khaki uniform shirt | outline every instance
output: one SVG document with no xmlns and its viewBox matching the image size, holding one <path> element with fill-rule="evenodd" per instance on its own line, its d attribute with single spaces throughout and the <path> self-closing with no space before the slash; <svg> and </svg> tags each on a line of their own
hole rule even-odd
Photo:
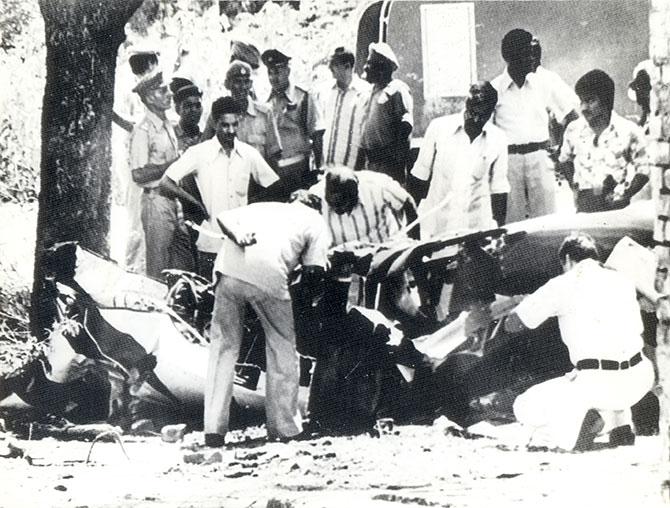
<svg viewBox="0 0 670 508">
<path fill-rule="evenodd" d="M 173 128 L 169 120 L 163 120 L 153 113 L 147 110 L 145 117 L 134 128 L 131 134 L 129 163 L 130 170 L 142 167 L 148 164 L 163 164 L 174 161 L 178 156 L 178 141 Z M 149 188 L 158 186 L 160 179 L 140 185 Z"/>
</svg>

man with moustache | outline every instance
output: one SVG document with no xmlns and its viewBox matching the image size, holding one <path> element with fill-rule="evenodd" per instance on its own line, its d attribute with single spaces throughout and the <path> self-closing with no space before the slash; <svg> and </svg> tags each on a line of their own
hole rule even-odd
<svg viewBox="0 0 670 508">
<path fill-rule="evenodd" d="M 239 123 L 240 109 L 232 97 L 222 97 L 213 102 L 211 114 L 216 126 L 216 137 L 191 147 L 173 164 L 169 167 L 159 184 L 164 195 L 177 197 L 190 203 L 201 211 L 205 221 L 201 224 L 202 231 L 197 240 L 199 274 L 211 280 L 214 261 L 222 243 L 219 237 L 219 228 L 215 221 L 216 216 L 222 212 L 248 204 L 248 186 L 251 179 L 261 186 L 266 188 L 278 181 L 278 176 L 265 161 L 259 152 L 249 145 L 239 140 L 236 135 Z M 194 174 L 201 199 L 189 194 L 177 184 L 183 177 Z"/>
<path fill-rule="evenodd" d="M 438 117 L 429 124 L 416 162 L 410 175 L 429 186 L 426 197 L 419 205 L 419 213 L 426 216 L 421 223 L 421 237 L 426 238 L 438 236 L 450 231 L 468 228 L 485 229 L 504 224 L 509 186 L 507 179 L 507 142 L 503 132 L 489 121 L 497 102 L 497 92 L 488 81 L 481 81 L 471 85 L 464 113 Z"/>
</svg>

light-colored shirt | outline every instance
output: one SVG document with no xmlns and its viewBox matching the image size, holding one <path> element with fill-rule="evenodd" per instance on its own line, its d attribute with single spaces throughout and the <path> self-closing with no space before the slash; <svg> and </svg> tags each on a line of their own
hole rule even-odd
<svg viewBox="0 0 670 508">
<path fill-rule="evenodd" d="M 370 85 L 354 74 L 350 84 L 346 90 L 341 89 L 334 80 L 318 93 L 318 99 L 323 111 L 326 129 L 324 135 L 324 161 L 326 165 L 343 165 L 353 168 L 360 145 L 361 130 L 366 110 L 366 102 L 370 92 Z"/>
<path fill-rule="evenodd" d="M 178 183 L 185 175 L 194 174 L 205 207 L 211 218 L 201 224 L 203 228 L 215 234 L 221 233 L 215 217 L 223 211 L 247 205 L 248 201 L 248 187 L 250 178 L 263 187 L 267 187 L 280 179 L 256 149 L 236 139 L 232 150 L 228 156 L 218 140 L 213 138 L 190 148 L 166 170 L 166 176 Z M 200 233 L 197 242 L 197 249 L 203 252 L 217 253 L 223 241 Z"/>
<path fill-rule="evenodd" d="M 316 132 L 325 130 L 320 111 L 312 94 L 297 86 L 290 84 L 288 88 L 283 92 L 278 93 L 272 92 L 268 99 L 267 104 L 271 109 L 276 119 L 282 150 L 282 159 L 290 158 L 300 154 L 308 156 L 311 150 L 311 138 Z"/>
<path fill-rule="evenodd" d="M 323 198 L 322 207 L 322 214 L 327 224 L 331 234 L 334 246 L 357 241 L 373 243 L 382 243 L 399 232 L 405 224 L 406 220 L 402 210 L 405 203 L 413 198 L 394 179 L 384 174 L 365 170 L 356 172 L 358 182 L 359 200 L 350 213 L 338 214 L 333 211 L 325 200 L 325 178 L 314 185 L 309 191 Z"/>
<path fill-rule="evenodd" d="M 178 141 L 172 125 L 168 119 L 163 120 L 148 109 L 144 118 L 134 127 L 130 137 L 129 154 L 129 166 L 131 170 L 143 167 L 148 164 L 164 164 L 175 160 L 178 156 Z M 140 185 L 147 188 L 157 187 L 159 180 Z"/>
<path fill-rule="evenodd" d="M 469 228 L 484 229 L 496 226 L 492 216 L 490 193 L 507 193 L 510 189 L 507 177 L 507 142 L 503 132 L 490 122 L 485 125 L 481 134 L 471 142 L 463 126 L 463 113 L 433 119 L 427 129 L 412 173 L 417 179 L 430 182 L 428 193 L 419 205 L 419 215 L 424 214 L 442 203 L 439 211 L 427 216 L 421 223 L 421 232 L 423 239 L 441 235 L 449 231 Z"/>
<path fill-rule="evenodd" d="M 595 134 L 585 119 L 581 117 L 570 123 L 566 129 L 559 157 L 560 162 L 572 161 L 574 166 L 574 182 L 578 185 L 580 190 L 600 188 L 606 176 L 610 175 L 618 182 L 631 181 L 633 176 L 638 173 L 650 175 L 650 161 L 647 149 L 647 143 L 643 130 L 637 124 L 620 116 L 613 110 L 609 124 L 596 140 Z"/>
<path fill-rule="evenodd" d="M 256 241 L 254 245 L 241 248 L 227 238 L 216 259 L 215 271 L 243 281 L 262 289 L 271 296 L 289 301 L 288 277 L 298 264 L 326 267 L 327 253 L 330 239 L 325 223 L 318 212 L 298 202 L 290 203 L 267 202 L 253 204 L 221 213 L 218 218 L 235 231 L 254 232 Z"/>
<path fill-rule="evenodd" d="M 373 88 L 366 104 L 366 112 L 361 140 L 361 146 L 368 150 L 373 150 L 387 147 L 398 141 L 396 131 L 401 122 L 406 122 L 413 126 L 413 99 L 407 84 L 397 79 L 393 79 L 386 87 L 382 88 L 377 87 Z"/>
<path fill-rule="evenodd" d="M 640 351 L 643 345 L 641 334 L 643 329 L 634 285 L 628 278 L 615 270 L 603 267 L 595 260 L 587 259 L 580 262 L 569 271 L 551 280 L 521 302 L 515 311 L 526 327 L 535 328 L 552 316 L 557 316 L 562 338 L 568 349 L 573 365 L 583 359 L 602 359 L 618 361 L 627 360 Z"/>
<path fill-rule="evenodd" d="M 549 85 L 550 81 L 543 74 L 529 73 L 526 77 L 524 84 L 520 87 L 516 84 L 506 70 L 491 82 L 498 92 L 498 100 L 492 121 L 505 133 L 509 144 L 523 144 L 548 141 L 549 137 L 549 113 L 553 113 L 558 122 L 562 121 L 573 108 L 568 101 L 556 100 L 560 95 L 559 87 Z"/>
<path fill-rule="evenodd" d="M 254 147 L 268 161 L 279 154 L 282 150 L 275 118 L 269 107 L 249 98 L 246 111 L 240 116 L 237 133 L 237 138 L 242 141 Z M 203 139 L 211 139 L 215 134 L 216 130 L 212 116 L 210 115 L 207 120 L 205 130 L 203 134 Z"/>
<path fill-rule="evenodd" d="M 579 112 L 580 101 L 574 90 L 562 80 L 558 74 L 540 65 L 534 72 L 535 76 L 541 79 L 544 85 L 548 90 L 550 101 L 549 111 L 562 116 L 563 117 L 556 117 L 557 122 L 561 122 L 570 111 Z"/>
</svg>

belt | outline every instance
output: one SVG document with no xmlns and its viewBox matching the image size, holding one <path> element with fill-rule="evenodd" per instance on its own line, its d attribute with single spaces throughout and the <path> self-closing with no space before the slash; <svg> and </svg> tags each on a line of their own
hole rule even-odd
<svg viewBox="0 0 670 508">
<path fill-rule="evenodd" d="M 592 369 L 613 370 L 625 370 L 638 364 L 642 361 L 642 356 L 639 351 L 628 360 L 621 362 L 610 360 L 584 359 L 577 362 L 575 366 L 577 370 L 588 370 Z"/>
<path fill-rule="evenodd" d="M 540 150 L 545 150 L 549 148 L 550 144 L 548 140 L 547 141 L 527 143 L 525 144 L 516 144 L 508 145 L 508 154 L 526 154 L 534 152 Z"/>
<path fill-rule="evenodd" d="M 281 159 L 277 162 L 278 167 L 282 167 L 281 168 L 296 164 L 305 160 L 307 156 L 305 155 L 307 154 L 298 154 L 294 156 Z"/>
</svg>

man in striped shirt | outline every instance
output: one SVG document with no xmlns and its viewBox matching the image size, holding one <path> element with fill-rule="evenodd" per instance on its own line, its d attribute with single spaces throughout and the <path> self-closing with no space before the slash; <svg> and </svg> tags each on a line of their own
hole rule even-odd
<svg viewBox="0 0 670 508">
<path fill-rule="evenodd" d="M 337 47 L 330 57 L 329 67 L 334 78 L 334 82 L 329 82 L 327 87 L 320 91 L 318 98 L 324 114 L 326 129 L 324 137 L 324 157 L 326 165 L 341 165 L 353 168 L 355 164 L 360 140 L 362 123 L 364 116 L 366 99 L 370 92 L 370 85 L 354 74 L 355 57 L 352 51 L 343 47 Z"/>
<path fill-rule="evenodd" d="M 384 174 L 366 170 L 354 172 L 351 168 L 341 167 L 329 168 L 324 179 L 311 188 L 310 192 L 323 198 L 322 214 L 328 225 L 335 246 L 357 242 L 381 243 L 399 234 L 402 228 L 416 217 L 416 208 L 413 198 L 392 178 Z"/>
</svg>

